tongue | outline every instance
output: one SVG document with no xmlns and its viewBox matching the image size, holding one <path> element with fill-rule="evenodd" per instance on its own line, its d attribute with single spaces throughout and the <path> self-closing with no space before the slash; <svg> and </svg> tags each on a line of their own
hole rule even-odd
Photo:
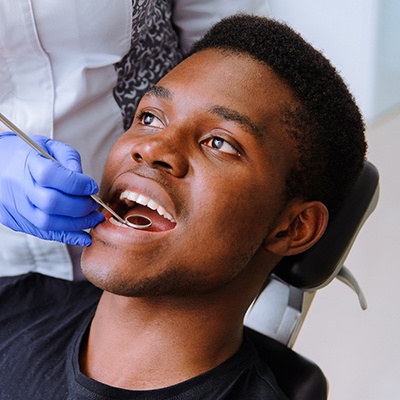
<svg viewBox="0 0 400 400">
<path fill-rule="evenodd" d="M 162 231 L 166 231 L 174 228 L 176 224 L 170 221 L 162 216 L 156 211 L 144 206 L 136 204 L 133 208 L 129 210 L 123 218 L 126 218 L 131 215 L 140 215 L 144 216 L 148 218 L 152 221 L 152 225 L 148 228 L 143 230 L 157 232 Z M 136 221 L 130 217 L 130 222 L 141 224 L 140 218 Z"/>
</svg>

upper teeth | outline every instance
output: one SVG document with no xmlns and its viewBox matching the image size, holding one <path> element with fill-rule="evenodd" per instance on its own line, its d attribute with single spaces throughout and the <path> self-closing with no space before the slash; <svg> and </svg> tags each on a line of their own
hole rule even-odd
<svg viewBox="0 0 400 400">
<path fill-rule="evenodd" d="M 142 194 L 126 190 L 121 193 L 120 198 L 121 201 L 125 201 L 129 205 L 134 205 L 131 203 L 137 203 L 148 207 L 153 210 L 156 210 L 158 213 L 160 215 L 172 222 L 174 222 L 172 215 L 168 213 L 165 209 L 153 200 Z"/>
</svg>

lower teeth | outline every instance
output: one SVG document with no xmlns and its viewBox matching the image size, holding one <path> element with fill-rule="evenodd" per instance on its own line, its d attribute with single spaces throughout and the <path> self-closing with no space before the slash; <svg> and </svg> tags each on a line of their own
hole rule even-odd
<svg viewBox="0 0 400 400">
<path fill-rule="evenodd" d="M 110 217 L 109 220 L 110 223 L 116 226 L 120 227 L 129 228 L 128 226 L 118 221 L 113 217 Z"/>
</svg>

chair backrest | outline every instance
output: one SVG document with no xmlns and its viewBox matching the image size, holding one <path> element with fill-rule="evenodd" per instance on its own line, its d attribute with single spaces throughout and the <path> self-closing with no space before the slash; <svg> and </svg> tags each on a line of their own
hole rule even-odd
<svg viewBox="0 0 400 400">
<path fill-rule="evenodd" d="M 290 400 L 327 400 L 327 383 L 323 373 L 316 364 L 291 350 L 311 303 L 315 292 L 329 283 L 336 277 L 345 282 L 357 292 L 362 307 L 366 308 L 365 299 L 355 279 L 343 264 L 361 227 L 377 205 L 379 194 L 379 175 L 377 170 L 370 162 L 366 161 L 361 175 L 352 191 L 334 218 L 330 221 L 327 229 L 320 241 L 311 249 L 299 256 L 287 257 L 277 266 L 270 283 L 249 310 L 245 319 L 246 328 L 259 351 L 261 356 L 272 369 L 280 386 Z"/>
<path fill-rule="evenodd" d="M 306 290 L 316 290 L 328 284 L 336 277 L 343 266 L 344 261 L 358 233 L 365 221 L 375 208 L 378 200 L 379 186 L 379 175 L 377 170 L 370 162 L 366 161 L 362 172 L 352 191 L 336 215 L 329 223 L 327 230 L 317 244 L 305 253 L 291 257 L 286 257 L 277 267 L 274 272 L 279 278 L 295 287 Z"/>
</svg>

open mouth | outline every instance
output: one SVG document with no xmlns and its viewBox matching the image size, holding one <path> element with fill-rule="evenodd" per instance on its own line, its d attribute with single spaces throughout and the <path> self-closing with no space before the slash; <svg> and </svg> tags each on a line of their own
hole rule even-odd
<svg viewBox="0 0 400 400">
<path fill-rule="evenodd" d="M 135 215 L 144 216 L 152 221 L 152 225 L 144 230 L 154 232 L 160 232 L 173 229 L 176 225 L 176 223 L 171 214 L 162 206 L 152 199 L 142 194 L 128 190 L 123 190 L 119 197 L 111 207 L 116 213 L 124 219 L 130 216 Z M 108 219 L 114 225 L 128 228 L 127 226 L 119 222 L 112 217 Z"/>
</svg>

